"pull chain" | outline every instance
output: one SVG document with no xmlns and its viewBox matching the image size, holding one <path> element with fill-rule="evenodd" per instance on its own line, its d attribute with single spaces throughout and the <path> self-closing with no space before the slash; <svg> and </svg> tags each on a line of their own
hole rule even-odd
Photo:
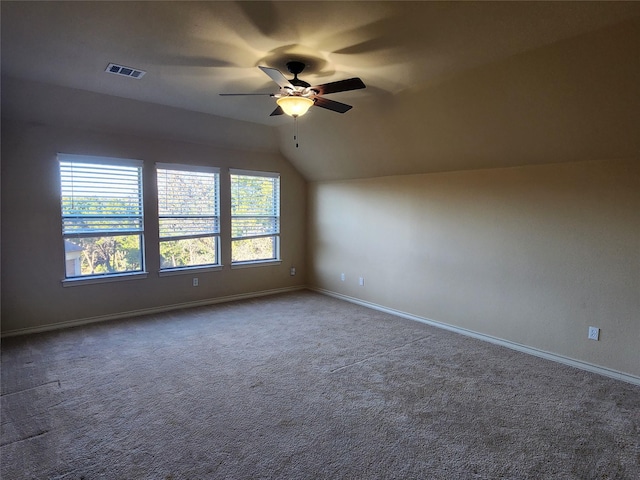
<svg viewBox="0 0 640 480">
<path fill-rule="evenodd" d="M 298 119 L 297 121 L 298 116 L 296 114 L 294 117 L 294 140 L 296 144 L 296 148 L 299 148 L 298 139 Z"/>
</svg>

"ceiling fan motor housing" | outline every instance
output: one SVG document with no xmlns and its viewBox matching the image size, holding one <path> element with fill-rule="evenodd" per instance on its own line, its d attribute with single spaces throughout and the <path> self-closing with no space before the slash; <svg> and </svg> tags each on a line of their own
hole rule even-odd
<svg viewBox="0 0 640 480">
<path fill-rule="evenodd" d="M 295 76 L 290 82 L 292 85 L 302 87 L 309 87 L 310 84 L 302 80 L 298 79 L 298 75 L 303 71 L 306 66 L 303 62 L 295 61 L 290 61 L 286 63 L 287 70 Z"/>
<path fill-rule="evenodd" d="M 286 63 L 287 70 L 294 75 L 297 75 L 303 71 L 306 66 L 307 65 L 302 62 L 296 61 L 290 61 Z"/>
</svg>

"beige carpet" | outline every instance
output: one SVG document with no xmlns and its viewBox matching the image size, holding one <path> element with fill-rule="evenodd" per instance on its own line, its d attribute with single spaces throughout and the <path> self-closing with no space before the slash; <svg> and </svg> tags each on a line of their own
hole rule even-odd
<svg viewBox="0 0 640 480">
<path fill-rule="evenodd" d="M 1 479 L 382 479 L 607 479 L 640 479 L 640 388 L 625 383 L 313 293 L 300 292 L 2 340 L 2 420 Z"/>
</svg>

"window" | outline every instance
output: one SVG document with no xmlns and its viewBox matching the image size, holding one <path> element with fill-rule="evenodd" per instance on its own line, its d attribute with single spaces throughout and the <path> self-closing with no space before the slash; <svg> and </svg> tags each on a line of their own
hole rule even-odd
<svg viewBox="0 0 640 480">
<path fill-rule="evenodd" d="M 236 263 L 279 260 L 280 206 L 280 176 L 276 173 L 241 171 L 243 170 L 230 170 L 231 180 L 232 263 Z"/>
<path fill-rule="evenodd" d="M 157 178 L 161 271 L 190 267 L 219 265 L 219 170 L 214 168 L 179 165 L 157 164 Z"/>
<path fill-rule="evenodd" d="M 143 213 L 142 190 L 142 161 L 59 154 L 62 222 L 62 226 L 65 254 L 65 278 L 69 279 L 96 276 L 105 276 L 143 271 Z"/>
</svg>

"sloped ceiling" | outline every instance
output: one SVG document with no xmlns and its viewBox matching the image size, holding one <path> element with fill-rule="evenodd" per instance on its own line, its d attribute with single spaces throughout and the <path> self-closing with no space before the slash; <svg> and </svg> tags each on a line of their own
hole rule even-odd
<svg viewBox="0 0 640 480">
<path fill-rule="evenodd" d="M 1 2 L 2 31 L 3 116 L 41 115 L 45 109 L 104 128 L 143 129 L 140 133 L 178 136 L 190 141 L 236 144 L 242 148 L 279 150 L 311 181 L 632 156 L 640 153 L 640 2 L 60 2 Z M 271 97 L 220 97 L 218 93 L 254 92 L 273 93 L 278 87 L 256 67 L 261 64 L 285 70 L 284 64 L 292 58 L 309 64 L 301 77 L 314 85 L 357 76 L 368 86 L 363 90 L 333 94 L 330 98 L 355 106 L 343 115 L 315 107 L 299 121 L 298 149 L 293 140 L 294 125 L 291 117 L 269 117 L 275 103 Z M 147 71 L 141 81 L 119 77 L 103 72 L 110 61 Z M 104 104 L 118 105 L 105 114 Z"/>
</svg>

